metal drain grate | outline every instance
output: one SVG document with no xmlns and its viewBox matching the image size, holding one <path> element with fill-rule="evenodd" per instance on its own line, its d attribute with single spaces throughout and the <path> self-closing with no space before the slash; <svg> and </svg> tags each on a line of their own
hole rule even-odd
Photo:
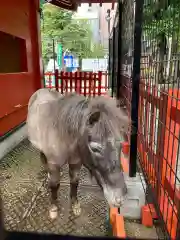
<svg viewBox="0 0 180 240">
<path fill-rule="evenodd" d="M 94 187 L 91 187 L 91 184 L 89 176 L 85 168 L 82 168 L 81 175 L 80 185 L 78 193 L 82 209 L 82 214 L 78 218 L 73 215 L 70 208 L 69 199 L 69 183 L 68 168 L 66 165 L 63 170 L 63 175 L 61 179 L 61 184 L 59 192 L 59 215 L 57 219 L 53 221 L 49 219 L 48 215 L 49 199 L 46 180 L 40 160 L 40 156 L 39 151 L 32 147 L 28 140 L 24 140 L 17 147 L 1 160 L 0 165 L 0 179 L 2 192 L 2 196 L 4 204 L 5 220 L 5 225 L 7 229 L 14 230 L 44 232 L 52 232 L 57 233 L 90 236 L 102 236 L 107 235 L 106 222 L 107 205 L 101 192 L 95 182 L 93 183 Z"/>
</svg>

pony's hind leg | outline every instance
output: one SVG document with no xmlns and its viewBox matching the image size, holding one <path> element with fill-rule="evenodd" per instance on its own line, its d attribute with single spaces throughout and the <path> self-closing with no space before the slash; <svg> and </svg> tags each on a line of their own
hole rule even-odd
<svg viewBox="0 0 180 240">
<path fill-rule="evenodd" d="M 58 166 L 53 164 L 48 166 L 49 183 L 49 187 L 51 196 L 51 204 L 50 208 L 49 213 L 50 218 L 53 219 L 57 218 L 58 212 L 58 206 L 57 201 L 58 195 L 58 191 L 60 184 L 60 170 Z"/>
<path fill-rule="evenodd" d="M 70 196 L 71 200 L 72 210 L 74 214 L 74 215 L 79 216 L 81 214 L 81 210 L 80 203 L 78 201 L 77 194 L 77 190 L 79 182 L 79 178 L 80 174 L 81 164 L 69 164 L 69 168 L 70 184 Z"/>
</svg>

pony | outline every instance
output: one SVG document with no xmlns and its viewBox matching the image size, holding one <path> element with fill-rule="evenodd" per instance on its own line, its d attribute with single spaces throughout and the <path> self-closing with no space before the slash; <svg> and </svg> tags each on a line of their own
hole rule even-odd
<svg viewBox="0 0 180 240">
<path fill-rule="evenodd" d="M 70 195 L 72 211 L 78 217 L 81 213 L 81 207 L 77 197 L 77 190 L 79 181 L 81 165 L 83 165 L 88 169 L 90 174 L 94 177 L 101 188 L 109 205 L 115 207 L 120 207 L 126 198 L 127 194 L 127 187 L 125 182 L 122 168 L 120 162 L 120 139 L 123 133 L 127 131 L 129 124 L 128 118 L 121 109 L 116 107 L 116 103 L 114 99 L 101 96 L 91 98 L 87 98 L 81 95 L 74 93 L 68 93 L 63 95 L 58 92 L 43 88 L 36 91 L 31 97 L 28 104 L 27 125 L 28 137 L 30 141 L 40 152 L 41 160 L 48 174 L 48 184 L 50 191 L 51 206 L 49 210 L 49 215 L 52 220 L 58 216 L 57 196 L 60 183 L 60 172 L 65 163 L 69 165 L 70 189 Z"/>
</svg>

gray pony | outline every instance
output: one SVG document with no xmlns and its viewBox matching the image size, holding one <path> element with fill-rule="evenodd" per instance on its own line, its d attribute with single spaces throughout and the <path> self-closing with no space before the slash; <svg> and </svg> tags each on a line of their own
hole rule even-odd
<svg viewBox="0 0 180 240">
<path fill-rule="evenodd" d="M 46 89 L 40 89 L 33 94 L 29 100 L 27 122 L 29 140 L 34 146 L 40 150 L 41 154 L 41 159 L 48 174 L 49 186 L 51 193 L 51 207 L 49 212 L 51 219 L 56 218 L 58 213 L 57 198 L 57 194 L 60 183 L 60 171 L 63 165 L 69 163 L 70 191 L 70 196 L 72 205 L 72 209 L 75 215 L 80 215 L 81 211 L 80 205 L 77 198 L 77 191 L 80 169 L 83 164 L 95 178 L 100 187 L 102 188 L 104 195 L 110 206 L 119 207 L 122 205 L 127 194 L 127 188 L 125 183 L 122 169 L 120 163 L 119 155 L 120 147 L 120 138 L 122 133 L 127 130 L 129 123 L 128 119 L 123 113 L 121 109 L 116 107 L 116 102 L 112 99 L 103 97 L 87 98 L 73 93 L 62 95 L 58 92 Z"/>
</svg>

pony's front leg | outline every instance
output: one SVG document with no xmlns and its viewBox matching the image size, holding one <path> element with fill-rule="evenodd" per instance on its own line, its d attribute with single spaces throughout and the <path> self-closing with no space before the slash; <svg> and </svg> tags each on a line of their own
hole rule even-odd
<svg viewBox="0 0 180 240">
<path fill-rule="evenodd" d="M 59 166 L 52 164 L 53 165 L 49 165 L 48 173 L 49 177 L 48 182 L 49 180 L 49 186 L 51 197 L 51 205 L 49 211 L 49 215 L 51 219 L 53 219 L 57 218 L 58 212 L 58 206 L 57 201 L 58 195 L 58 191 L 60 184 L 60 170 Z"/>
<path fill-rule="evenodd" d="M 40 158 L 44 168 L 45 173 L 48 173 L 48 162 L 46 157 L 44 153 L 42 152 L 40 152 Z"/>
<path fill-rule="evenodd" d="M 81 214 L 81 210 L 80 203 L 78 201 L 77 195 L 77 191 L 78 187 L 80 174 L 81 164 L 69 164 L 69 168 L 70 184 L 70 196 L 71 200 L 72 210 L 74 214 L 74 215 L 79 216 Z"/>
</svg>

